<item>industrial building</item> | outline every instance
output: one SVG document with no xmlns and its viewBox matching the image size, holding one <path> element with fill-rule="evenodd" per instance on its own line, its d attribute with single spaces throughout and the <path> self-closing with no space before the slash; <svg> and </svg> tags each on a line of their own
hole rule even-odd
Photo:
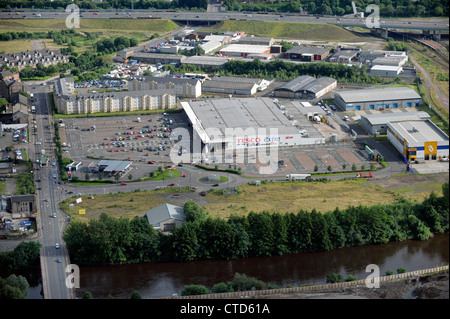
<svg viewBox="0 0 450 319">
<path fill-rule="evenodd" d="M 400 121 L 392 121 L 388 122 L 387 134 L 387 138 L 400 153 L 406 161 L 411 162 L 418 160 L 439 160 L 443 158 L 448 158 L 449 154 L 449 137 L 441 130 L 429 119 L 424 119 L 422 120 Z"/>
<path fill-rule="evenodd" d="M 404 51 L 394 51 L 374 50 L 363 50 L 359 52 L 358 57 L 359 61 L 360 61 L 364 63 L 372 63 L 375 59 L 379 58 L 392 57 L 399 57 L 403 59 L 407 59 L 405 61 L 409 60 L 408 59 L 407 53 Z"/>
<path fill-rule="evenodd" d="M 374 76 L 391 77 L 396 77 L 403 73 L 403 68 L 399 66 L 383 65 L 373 65 L 370 70 L 370 75 Z"/>
<path fill-rule="evenodd" d="M 395 88 L 371 89 L 367 89 L 343 91 L 335 93 L 334 101 L 342 110 L 347 111 L 370 110 L 377 110 L 382 111 L 386 109 L 407 108 L 407 107 L 420 106 L 422 100 L 420 95 L 413 89 L 406 87 L 393 87 Z"/>
<path fill-rule="evenodd" d="M 264 91 L 271 82 L 267 80 L 257 78 L 235 77 L 219 76 L 215 76 L 209 80 L 205 80 L 202 85 L 202 92 L 243 95 L 253 95 L 259 91 Z"/>
<path fill-rule="evenodd" d="M 237 56 L 246 57 L 250 55 L 259 54 L 266 54 L 270 53 L 270 46 L 266 45 L 258 45 L 238 44 L 229 44 L 220 49 L 220 54 L 223 56 Z"/>
<path fill-rule="evenodd" d="M 100 93 L 72 94 L 73 90 L 69 89 L 73 83 L 73 79 L 67 78 L 61 78 L 55 81 L 54 93 L 53 97 L 56 110 L 61 114 L 82 114 L 102 112 L 118 112 L 140 110 L 165 109 L 176 107 L 177 103 L 176 95 L 174 89 L 155 90 L 151 91 L 144 90 L 138 91 L 106 92 Z"/>
<path fill-rule="evenodd" d="M 130 78 L 128 83 L 128 87 L 129 91 L 139 91 L 170 90 L 174 90 L 175 94 L 180 97 L 195 98 L 201 96 L 202 92 L 202 86 L 201 81 L 197 79 L 185 78 L 157 77 L 143 76 Z"/>
<path fill-rule="evenodd" d="M 358 51 L 354 50 L 341 50 L 337 52 L 336 52 L 329 58 L 329 62 L 341 63 L 345 63 L 347 64 L 351 63 L 352 59 L 356 57 L 358 53 Z"/>
<path fill-rule="evenodd" d="M 223 68 L 226 62 L 230 61 L 230 58 L 226 57 L 206 56 L 190 56 L 192 57 L 188 57 L 182 61 L 182 64 L 186 64 L 190 65 L 199 66 L 211 69 L 216 68 Z"/>
<path fill-rule="evenodd" d="M 284 57 L 285 59 L 305 61 L 306 62 L 319 61 L 323 60 L 330 54 L 330 50 L 326 48 L 320 47 L 297 46 L 289 50 L 284 53 Z"/>
<path fill-rule="evenodd" d="M 390 121 L 405 121 L 423 119 L 428 119 L 431 117 L 427 112 L 421 111 L 417 112 L 401 112 L 391 113 L 371 114 L 361 115 L 360 125 L 370 134 L 377 135 L 383 135 L 387 134 L 387 123 Z"/>
<path fill-rule="evenodd" d="M 371 65 L 378 65 L 391 66 L 395 66 L 399 67 L 402 66 L 407 62 L 408 58 L 407 56 L 388 56 L 384 57 L 378 57 L 371 61 Z"/>
<path fill-rule="evenodd" d="M 155 53 L 143 52 L 135 52 L 133 55 L 133 59 L 134 59 L 140 62 L 152 64 L 156 64 L 160 63 L 163 64 L 167 64 L 174 63 L 178 65 L 182 63 L 185 58 L 186 60 L 186 56 L 182 55 L 170 54 Z"/>
<path fill-rule="evenodd" d="M 322 139 L 303 137 L 298 128 L 286 116 L 280 109 L 280 104 L 269 98 L 225 98 L 221 99 L 183 102 L 180 103 L 187 115 L 197 137 L 201 139 L 203 151 L 208 152 L 212 151 L 240 149 L 252 147 L 281 146 L 288 146 L 321 143 Z"/>
<path fill-rule="evenodd" d="M 309 76 L 301 76 L 292 80 L 287 83 L 280 86 L 274 90 L 274 97 L 287 98 L 314 99 L 320 98 L 325 94 L 333 90 L 337 87 L 337 82 L 335 79 L 328 77 L 322 77 L 317 79 L 313 77 Z"/>
<path fill-rule="evenodd" d="M 259 45 L 270 46 L 274 43 L 274 39 L 269 37 L 265 37 L 249 36 L 244 36 L 246 37 L 242 37 L 239 39 L 239 43 L 242 44 Z"/>
</svg>

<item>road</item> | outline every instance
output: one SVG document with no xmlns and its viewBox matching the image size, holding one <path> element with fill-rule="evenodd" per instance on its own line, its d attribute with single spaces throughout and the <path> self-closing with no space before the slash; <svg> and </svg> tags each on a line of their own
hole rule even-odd
<svg viewBox="0 0 450 319">
<path fill-rule="evenodd" d="M 50 109 L 47 86 L 37 86 L 30 88 L 34 95 L 33 103 L 36 107 L 36 113 L 33 114 L 33 120 L 37 128 L 36 133 L 31 135 L 30 146 L 35 173 L 36 193 L 36 201 L 38 209 L 37 222 L 39 237 L 39 241 L 41 244 L 41 268 L 43 281 L 44 295 L 44 299 L 68 299 L 74 297 L 73 292 L 66 287 L 65 282 L 65 267 L 70 264 L 68 252 L 62 239 L 64 227 L 67 225 L 67 217 L 58 209 L 61 191 L 58 181 L 59 175 L 57 165 L 53 166 L 52 161 L 56 159 L 53 128 Z M 49 159 L 48 166 L 41 167 L 36 161 L 44 153 Z M 61 264 L 57 261 L 61 257 Z M 55 247 L 58 242 L 59 247 Z"/>
<path fill-rule="evenodd" d="M 350 27 L 365 27 L 366 23 L 365 18 L 357 18 L 353 16 L 342 17 L 330 16 L 300 15 L 292 13 L 269 13 L 265 14 L 234 12 L 222 12 L 218 13 L 210 12 L 195 12 L 183 11 L 173 12 L 150 10 L 90 10 L 81 13 L 81 19 L 88 19 L 141 18 L 155 18 L 168 19 L 184 23 L 213 23 L 225 20 L 271 21 L 274 22 L 281 21 L 285 22 L 310 23 L 321 23 L 332 24 Z M 449 30 L 449 18 L 437 18 L 436 21 L 416 18 L 406 19 L 386 19 L 382 18 L 380 21 L 380 28 L 386 28 L 412 30 Z M 14 12 L 0 12 L 0 19 L 64 19 L 72 13 L 61 10 L 24 10 L 18 14 Z"/>
</svg>

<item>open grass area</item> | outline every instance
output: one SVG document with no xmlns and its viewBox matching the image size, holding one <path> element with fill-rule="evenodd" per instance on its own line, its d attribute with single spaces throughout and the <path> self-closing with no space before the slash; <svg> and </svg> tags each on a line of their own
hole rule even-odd
<svg viewBox="0 0 450 319">
<path fill-rule="evenodd" d="M 0 52 L 6 52 L 4 53 L 15 52 L 31 50 L 32 49 L 32 45 L 30 40 L 28 39 L 18 39 L 20 40 L 0 41 Z"/>
<path fill-rule="evenodd" d="M 256 186 L 246 184 L 238 187 L 240 193 L 236 195 L 220 195 L 214 192 L 209 193 L 204 197 L 197 197 L 202 199 L 201 206 L 213 217 L 228 218 L 231 214 L 240 215 L 247 215 L 250 211 L 259 212 L 266 211 L 279 213 L 296 212 L 302 209 L 308 211 L 315 209 L 322 213 L 333 210 L 337 207 L 344 209 L 348 207 L 361 205 L 368 206 L 378 204 L 396 202 L 400 196 L 412 201 L 420 202 L 433 191 L 441 197 L 442 191 L 442 184 L 448 181 L 448 173 L 444 174 L 410 175 L 397 176 L 384 180 L 348 180 L 321 182 L 278 182 L 268 183 Z M 183 198 L 195 200 L 196 196 L 187 189 L 168 188 L 154 191 L 139 191 L 124 193 L 95 195 L 93 200 L 88 196 L 82 196 L 82 203 L 75 204 L 76 196 L 66 200 L 60 205 L 63 210 L 78 220 L 86 220 L 98 218 L 102 212 L 114 217 L 132 218 L 136 216 L 143 216 L 146 211 L 167 202 L 171 203 L 171 196 L 175 193 L 186 193 Z M 78 209 L 86 208 L 86 215 L 78 215 Z M 68 204 L 74 204 L 74 208 L 70 209 Z"/>
<path fill-rule="evenodd" d="M 160 195 L 175 193 L 174 192 L 180 193 L 180 190 L 173 188 L 168 188 L 152 191 L 138 191 L 121 193 L 94 195 L 93 199 L 89 196 L 81 196 L 82 202 L 76 205 L 76 196 L 65 200 L 60 205 L 61 209 L 71 216 L 72 220 L 87 221 L 91 219 L 98 219 L 102 213 L 106 213 L 110 216 L 117 218 L 133 218 L 136 216 L 143 216 L 147 210 L 151 209 L 167 202 L 164 197 Z M 86 213 L 85 215 L 79 215 L 79 209 L 85 209 Z M 74 208 L 70 208 L 70 204 L 74 204 Z"/>
<path fill-rule="evenodd" d="M 259 36 L 289 39 L 298 39 L 322 41 L 361 41 L 362 38 L 365 42 L 368 39 L 359 37 L 341 27 L 327 24 L 311 23 L 268 22 L 253 21 L 227 20 L 208 28 L 200 28 L 200 30 L 217 31 L 244 31 L 248 34 Z"/>
<path fill-rule="evenodd" d="M 165 19 L 85 19 L 81 18 L 80 27 L 77 31 L 86 31 L 93 32 L 112 31 L 135 32 L 141 31 L 157 33 L 161 34 L 175 30 L 179 27 L 175 22 Z M 0 31 L 17 31 L 17 30 L 30 32 L 35 31 L 62 30 L 67 29 L 64 19 L 18 19 L 16 20 L 0 19 Z"/>
<path fill-rule="evenodd" d="M 412 201 L 421 201 L 433 191 L 440 195 L 442 194 L 441 187 L 445 180 L 436 175 L 436 179 L 432 177 L 424 181 L 420 180 L 397 184 L 381 185 L 374 181 L 364 180 L 351 180 L 331 181 L 326 183 L 318 182 L 307 182 L 303 181 L 287 183 L 282 182 L 270 183 L 258 186 L 244 185 L 239 187 L 240 195 L 218 195 L 209 193 L 206 197 L 208 204 L 202 205 L 209 214 L 213 217 L 228 218 L 231 214 L 240 215 L 246 215 L 250 212 L 260 212 L 265 211 L 282 213 L 297 212 L 302 209 L 308 211 L 314 209 L 323 213 L 333 210 L 337 207 L 344 209 L 350 206 L 369 206 L 384 203 L 392 203 L 397 201 L 400 196 Z"/>
</svg>

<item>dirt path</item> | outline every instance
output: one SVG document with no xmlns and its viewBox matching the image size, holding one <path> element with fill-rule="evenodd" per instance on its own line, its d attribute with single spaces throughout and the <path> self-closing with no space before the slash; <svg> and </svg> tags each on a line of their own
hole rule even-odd
<svg viewBox="0 0 450 319">
<path fill-rule="evenodd" d="M 425 79 L 427 97 L 430 98 L 431 93 L 429 88 L 432 87 L 435 89 L 435 95 L 440 104 L 444 107 L 447 112 L 449 112 L 449 97 L 443 92 L 441 90 L 438 84 L 434 83 L 431 77 L 426 70 L 426 69 L 421 66 L 413 56 L 412 53 L 409 57 L 411 61 L 415 66 L 422 74 Z"/>
</svg>

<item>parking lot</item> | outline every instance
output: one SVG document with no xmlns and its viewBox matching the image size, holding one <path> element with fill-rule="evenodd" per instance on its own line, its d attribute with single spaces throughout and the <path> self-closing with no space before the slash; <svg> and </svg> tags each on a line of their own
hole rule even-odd
<svg viewBox="0 0 450 319">
<path fill-rule="evenodd" d="M 146 164 L 140 166 L 138 171 L 134 168 L 133 177 L 138 178 L 156 170 L 160 165 L 173 164 L 168 155 L 175 142 L 170 139 L 171 130 L 175 127 L 187 127 L 187 119 L 184 113 L 161 113 L 156 114 L 121 117 L 77 118 L 64 120 L 64 127 L 59 127 L 63 152 L 63 156 L 82 163 L 82 168 L 76 175 L 84 180 L 85 169 L 91 163 L 100 159 L 127 160 L 133 161 L 133 167 L 137 164 Z M 148 165 L 149 161 L 154 162 L 156 165 Z"/>
</svg>

